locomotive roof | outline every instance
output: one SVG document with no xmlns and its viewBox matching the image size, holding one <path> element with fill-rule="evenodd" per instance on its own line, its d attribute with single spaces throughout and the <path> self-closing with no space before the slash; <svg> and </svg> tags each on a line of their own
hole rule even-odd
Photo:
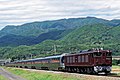
<svg viewBox="0 0 120 80">
<path fill-rule="evenodd" d="M 109 50 L 92 50 L 90 51 L 84 51 L 77 53 L 70 54 L 66 55 L 66 56 L 79 54 L 91 54 L 95 52 L 109 52 Z"/>
</svg>

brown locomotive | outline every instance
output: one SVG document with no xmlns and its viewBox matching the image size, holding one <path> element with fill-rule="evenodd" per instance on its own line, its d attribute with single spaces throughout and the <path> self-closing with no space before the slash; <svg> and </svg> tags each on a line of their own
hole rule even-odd
<svg viewBox="0 0 120 80">
<path fill-rule="evenodd" d="M 78 72 L 87 73 L 97 73 L 101 72 L 110 73 L 112 64 L 112 60 L 111 51 L 107 50 L 95 49 L 92 50 L 83 52 L 74 54 L 69 54 L 64 56 L 64 60 L 65 70 L 68 71 Z"/>
</svg>

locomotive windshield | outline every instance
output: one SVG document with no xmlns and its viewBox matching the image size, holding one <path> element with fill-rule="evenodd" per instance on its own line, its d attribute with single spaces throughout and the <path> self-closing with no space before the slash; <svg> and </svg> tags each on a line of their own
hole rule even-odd
<svg viewBox="0 0 120 80">
<path fill-rule="evenodd" d="M 95 52 L 94 55 L 96 57 L 98 57 L 102 55 L 102 53 L 100 52 Z"/>
<path fill-rule="evenodd" d="M 106 55 L 107 56 L 112 56 L 112 53 L 111 52 L 107 52 Z"/>
</svg>

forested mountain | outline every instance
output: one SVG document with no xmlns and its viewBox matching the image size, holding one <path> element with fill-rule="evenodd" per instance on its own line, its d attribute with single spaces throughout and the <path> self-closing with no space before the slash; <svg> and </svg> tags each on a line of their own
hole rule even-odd
<svg viewBox="0 0 120 80">
<path fill-rule="evenodd" d="M 119 34 L 119 27 L 111 27 L 101 24 L 95 24 L 93 25 L 87 25 L 76 29 L 67 35 L 63 38 L 64 41 L 72 43 L 72 42 L 76 42 L 82 44 L 80 43 L 85 43 L 94 44 L 98 42 L 99 43 L 100 42 L 104 44 L 111 42 L 114 38 L 114 40 L 117 39 L 119 36 L 120 38 L 120 35 L 115 36 L 114 32 L 113 32 L 111 31 L 117 28 L 118 29 L 116 32 L 115 30 L 116 34 Z"/>
<path fill-rule="evenodd" d="M 95 48 L 99 48 L 103 47 L 105 49 L 109 49 L 113 51 L 113 55 L 119 55 L 120 53 L 120 26 L 113 27 L 102 25 L 104 24 L 95 24 L 93 25 L 88 25 L 72 30 L 66 34 L 67 35 L 61 37 L 60 39 L 56 40 L 49 40 L 43 41 L 43 42 L 36 45 L 31 46 L 21 45 L 23 46 L 13 47 L 5 47 L 0 49 L 1 54 L 5 54 L 1 56 L 5 58 L 7 58 L 12 57 L 10 58 L 17 59 L 26 59 L 31 57 L 29 56 L 33 55 L 34 58 L 37 57 L 50 55 L 55 54 L 69 52 L 74 52 L 86 49 Z M 44 40 L 44 35 L 50 35 L 51 33 L 49 34 L 44 34 L 40 35 L 43 37 Z M 61 32 L 57 32 L 60 33 L 62 36 L 63 34 L 63 33 L 61 34 Z M 57 33 L 56 35 L 58 36 Z M 56 47 L 56 51 L 55 49 Z"/>
<path fill-rule="evenodd" d="M 24 36 L 11 34 L 6 35 L 0 38 L 0 47 L 10 46 L 13 47 L 21 45 L 27 45 L 28 46 L 40 43 L 43 41 L 48 40 L 57 40 L 63 37 L 71 31 L 71 29 L 67 30 L 59 30 L 51 31 L 41 34 L 38 36 L 33 37 L 32 35 L 32 37 L 28 36 Z"/>
<path fill-rule="evenodd" d="M 120 24 L 120 20 L 118 19 L 114 19 L 110 21 L 113 23 L 116 23 L 116 26 L 119 26 Z"/>
<path fill-rule="evenodd" d="M 120 20 L 111 20 L 111 21 L 98 18 L 92 17 L 88 17 L 84 18 L 77 18 L 63 19 L 51 21 L 35 22 L 25 24 L 18 26 L 7 26 L 0 31 L 0 46 L 13 46 L 26 45 L 30 45 L 37 44 L 43 41 L 48 39 L 53 40 L 59 39 L 66 35 L 67 35 L 67 34 L 70 30 L 74 29 L 87 25 L 98 24 L 102 24 L 106 26 L 118 26 L 120 24 Z M 62 37 L 61 35 L 62 33 Z"/>
<path fill-rule="evenodd" d="M 48 32 L 52 30 L 65 30 L 72 29 L 78 27 L 80 27 L 86 25 L 92 24 L 101 23 L 105 25 L 111 26 L 115 26 L 119 24 L 119 22 L 115 20 L 111 21 L 106 20 L 98 18 L 92 17 L 88 17 L 84 18 L 76 18 L 64 19 L 51 21 L 35 22 L 25 24 L 18 26 L 13 26 L 11 25 L 7 26 L 0 31 L 0 37 L 3 36 L 10 34 L 25 36 L 38 36 L 43 33 Z"/>
<path fill-rule="evenodd" d="M 1 37 L 0 38 L 0 47 L 1 45 L 0 52 L 0 57 L 4 58 L 21 59 L 28 59 L 32 54 L 34 58 L 37 57 L 63 53 L 68 52 L 74 52 L 86 49 L 95 48 L 99 48 L 103 47 L 103 48 L 112 50 L 113 51 L 113 55 L 120 55 L 120 20 L 115 20 L 107 21 L 109 20 L 100 19 L 93 17 L 89 17 L 85 18 L 78 18 L 64 19 L 52 21 L 36 22 L 26 24 L 19 26 L 8 26 L 1 30 L 0 33 Z"/>
<path fill-rule="evenodd" d="M 102 24 L 96 24 L 92 25 L 87 25 L 80 28 L 78 28 L 73 31 L 67 35 L 61 40 L 66 43 L 75 45 L 77 46 L 83 44 L 81 45 L 86 45 L 84 49 L 86 48 L 99 47 L 99 48 L 102 47 L 106 49 L 109 49 L 113 51 L 113 55 L 119 55 L 120 53 L 120 26 L 112 27 L 106 26 Z"/>
<path fill-rule="evenodd" d="M 31 43 L 31 40 L 35 39 L 32 37 L 26 37 L 12 34 L 8 34 L 10 35 L 6 35 L 0 38 L 0 47 L 10 46 L 14 46 L 25 45 L 32 45 L 34 43 Z"/>
</svg>

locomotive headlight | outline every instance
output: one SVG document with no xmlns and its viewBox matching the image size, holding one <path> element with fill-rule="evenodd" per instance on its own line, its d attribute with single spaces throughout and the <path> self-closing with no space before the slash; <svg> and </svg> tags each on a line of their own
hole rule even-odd
<svg viewBox="0 0 120 80">
<path fill-rule="evenodd" d="M 102 71 L 103 68 L 100 66 L 95 66 L 94 69 L 95 72 Z"/>
<path fill-rule="evenodd" d="M 98 72 L 98 66 L 95 66 L 94 69 L 95 72 Z"/>
<path fill-rule="evenodd" d="M 99 71 L 102 71 L 102 67 L 100 65 L 98 68 Z"/>
<path fill-rule="evenodd" d="M 107 66 L 106 69 L 107 71 L 111 71 L 112 67 L 111 69 L 111 66 Z"/>
</svg>

